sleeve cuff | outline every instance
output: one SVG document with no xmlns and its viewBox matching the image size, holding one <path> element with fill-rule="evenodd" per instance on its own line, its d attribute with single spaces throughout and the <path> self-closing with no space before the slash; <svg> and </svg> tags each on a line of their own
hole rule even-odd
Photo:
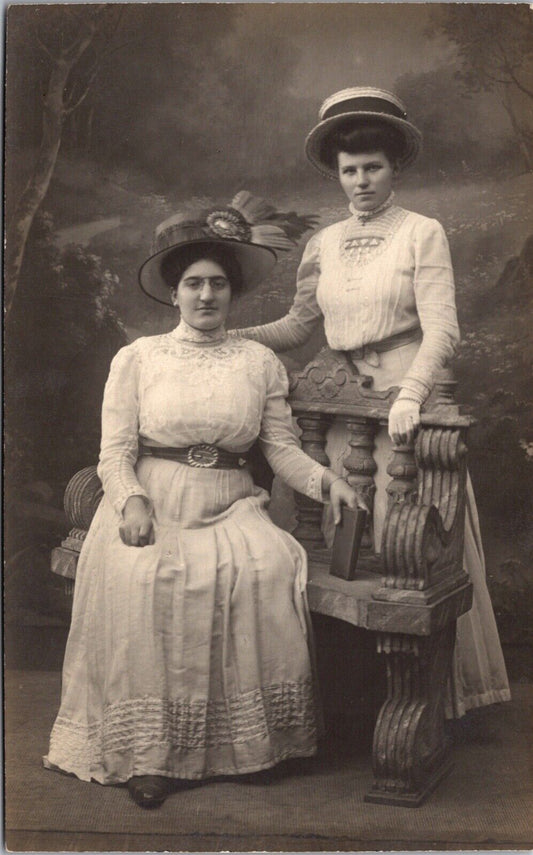
<svg viewBox="0 0 533 855">
<path fill-rule="evenodd" d="M 306 487 L 306 493 L 308 497 L 323 504 L 325 500 L 322 488 L 322 481 L 325 469 L 321 464 L 317 463 L 313 469 L 308 479 Z"/>
<path fill-rule="evenodd" d="M 397 400 L 409 400 L 414 401 L 422 405 L 429 395 L 431 390 L 424 383 L 410 380 L 406 384 L 402 386 L 398 395 Z"/>
<path fill-rule="evenodd" d="M 127 500 L 133 496 L 139 496 L 144 500 L 148 510 L 151 514 L 153 506 L 147 494 L 138 487 L 133 487 L 129 490 L 124 492 L 112 503 L 115 509 L 120 516 L 122 516 Z"/>
</svg>

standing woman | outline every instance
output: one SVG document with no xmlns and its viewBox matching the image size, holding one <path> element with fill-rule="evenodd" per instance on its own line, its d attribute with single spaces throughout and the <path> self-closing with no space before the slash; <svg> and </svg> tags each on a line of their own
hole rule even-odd
<svg viewBox="0 0 533 855">
<path fill-rule="evenodd" d="M 299 448 L 286 398 L 289 384 L 283 367 L 273 352 L 256 342 L 229 338 L 224 327 L 232 299 L 255 284 L 274 266 L 276 255 L 264 242 L 289 245 L 281 227 L 255 224 L 261 211 L 268 217 L 273 210 L 243 191 L 235 197 L 231 207 L 171 217 L 156 230 L 154 252 L 140 270 L 140 284 L 150 297 L 179 309 L 180 322 L 171 333 L 141 338 L 120 350 L 113 361 L 104 395 L 99 473 L 105 494 L 91 524 L 78 563 L 71 627 L 65 657 L 61 706 L 52 731 L 46 765 L 103 784 L 127 783 L 131 797 L 143 808 L 159 807 L 174 787 L 219 775 L 237 775 L 270 768 L 286 758 L 310 756 L 316 751 L 317 721 L 305 594 L 306 554 L 293 537 L 275 526 L 267 514 L 268 493 L 255 486 L 247 465 L 247 452 L 257 439 L 273 470 L 296 489 L 317 500 L 328 494 L 339 518 L 341 502 L 355 507 L 356 495 L 343 478 L 310 458 Z"/>
<path fill-rule="evenodd" d="M 379 552 L 386 507 L 387 464 L 392 444 L 412 442 L 420 422 L 420 409 L 455 352 L 459 339 L 453 273 L 446 234 L 439 222 L 396 205 L 393 189 L 395 177 L 418 157 L 422 134 L 408 119 L 404 105 L 394 94 L 372 87 L 354 87 L 332 94 L 320 107 L 319 122 L 306 138 L 306 155 L 322 175 L 338 181 L 349 200 L 349 217 L 316 233 L 308 242 L 298 271 L 296 296 L 288 315 L 272 323 L 235 332 L 282 352 L 305 343 L 322 321 L 330 348 L 345 351 L 360 373 L 372 376 L 377 391 L 399 386 L 400 392 L 390 411 L 388 429 L 377 434 L 375 455 L 377 465 L 374 516 L 375 548 Z M 468 709 L 510 699 L 506 670 L 487 584 L 476 504 L 469 479 L 466 519 L 464 563 L 474 587 L 473 608 L 459 619 L 447 714 L 451 717 L 461 717 Z M 348 451 L 346 430 L 335 424 L 329 433 L 327 450 L 333 469 L 342 473 L 342 462 Z"/>
</svg>

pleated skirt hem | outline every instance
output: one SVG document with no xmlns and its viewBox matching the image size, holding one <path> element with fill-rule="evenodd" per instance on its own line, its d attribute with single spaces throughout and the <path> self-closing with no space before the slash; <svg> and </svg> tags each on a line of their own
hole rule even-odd
<svg viewBox="0 0 533 855">
<path fill-rule="evenodd" d="M 173 780 L 194 781 L 208 780 L 216 777 L 236 776 L 253 773 L 272 768 L 282 762 L 291 759 L 300 759 L 314 757 L 317 752 L 317 742 L 315 737 L 306 733 L 302 735 L 290 734 L 290 745 L 272 754 L 269 758 L 262 761 L 251 761 L 245 764 L 214 764 L 202 771 L 193 771 L 182 765 L 178 768 L 172 769 L 167 765 L 130 764 L 124 761 L 124 771 L 115 770 L 111 774 L 102 768 L 89 769 L 82 767 L 71 759 L 62 757 L 56 752 L 42 757 L 43 765 L 47 770 L 75 776 L 81 781 L 94 782 L 104 785 L 118 785 L 127 782 L 131 777 L 138 776 L 153 775 L 168 778 Z"/>
</svg>

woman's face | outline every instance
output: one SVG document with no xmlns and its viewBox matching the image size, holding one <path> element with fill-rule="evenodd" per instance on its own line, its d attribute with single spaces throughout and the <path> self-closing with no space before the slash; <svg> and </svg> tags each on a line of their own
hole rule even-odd
<svg viewBox="0 0 533 855">
<path fill-rule="evenodd" d="M 188 267 L 183 274 L 178 284 L 172 291 L 172 301 L 180 310 L 182 318 L 193 328 L 206 331 L 214 330 L 224 324 L 228 314 L 231 302 L 231 286 L 224 270 L 219 264 L 208 259 L 203 259 L 195 262 Z"/>
<path fill-rule="evenodd" d="M 357 211 L 362 212 L 372 211 L 386 201 L 392 190 L 393 179 L 397 173 L 396 169 L 382 150 L 370 153 L 352 154 L 345 152 L 338 152 L 338 171 L 340 183 L 349 200 Z"/>
</svg>

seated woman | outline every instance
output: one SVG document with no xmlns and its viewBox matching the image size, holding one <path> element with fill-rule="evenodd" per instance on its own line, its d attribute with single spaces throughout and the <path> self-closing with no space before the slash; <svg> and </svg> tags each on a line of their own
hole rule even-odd
<svg viewBox="0 0 533 855">
<path fill-rule="evenodd" d="M 228 338 L 224 326 L 233 297 L 256 284 L 275 263 L 274 251 L 252 241 L 257 237 L 283 244 L 282 228 L 234 230 L 235 208 L 202 215 L 197 220 L 177 215 L 157 228 L 154 253 L 141 268 L 140 285 L 151 298 L 178 307 L 182 319 L 172 333 L 139 339 L 119 351 L 113 361 L 104 396 L 99 471 L 105 494 L 91 525 L 79 559 L 70 632 L 65 657 L 61 706 L 53 728 L 45 765 L 106 785 L 127 782 L 132 798 L 144 808 L 160 806 L 174 784 L 221 775 L 236 775 L 269 768 L 287 758 L 311 756 L 316 750 L 317 722 L 306 598 L 306 554 L 292 536 L 276 527 L 267 514 L 268 493 L 255 486 L 246 463 L 247 452 L 257 439 L 272 469 L 294 488 L 318 500 L 328 493 L 338 521 L 342 502 L 355 507 L 356 494 L 340 476 L 316 463 L 299 449 L 286 399 L 288 385 L 284 368 L 271 350 L 256 342 Z"/>
<path fill-rule="evenodd" d="M 436 378 L 446 369 L 459 341 L 453 272 L 447 238 L 439 222 L 396 205 L 393 188 L 396 177 L 417 158 L 421 142 L 420 131 L 408 120 L 404 104 L 393 94 L 373 87 L 355 87 L 332 94 L 321 106 L 318 123 L 306 138 L 306 153 L 313 166 L 326 177 L 338 181 L 349 202 L 349 217 L 318 231 L 307 243 L 298 273 L 296 297 L 288 314 L 273 323 L 231 332 L 260 342 L 279 352 L 305 343 L 323 321 L 327 342 L 333 350 L 344 351 L 359 373 L 371 376 L 376 390 L 399 386 L 399 395 L 390 410 L 388 432 L 384 429 L 376 436 L 375 458 L 377 466 L 373 521 L 376 551 L 380 551 L 382 529 L 388 501 L 386 486 L 390 479 L 386 471 L 392 443 L 412 442 L 420 421 L 420 409 L 431 392 Z M 473 584 L 474 597 L 472 609 L 457 621 L 457 639 L 447 712 L 450 717 L 461 717 L 468 709 L 510 699 L 506 670 L 486 581 L 484 559 L 474 494 L 468 481 L 464 564 Z M 346 429 L 338 423 L 329 432 L 327 452 L 333 468 L 341 473 L 348 450 Z"/>
</svg>

